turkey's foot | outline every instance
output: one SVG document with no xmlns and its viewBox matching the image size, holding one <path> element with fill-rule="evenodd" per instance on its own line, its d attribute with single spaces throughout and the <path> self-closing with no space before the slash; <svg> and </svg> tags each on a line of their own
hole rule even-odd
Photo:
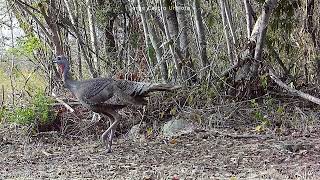
<svg viewBox="0 0 320 180">
<path fill-rule="evenodd" d="M 107 153 L 111 153 L 112 151 L 111 146 L 107 145 L 106 151 Z"/>
</svg>

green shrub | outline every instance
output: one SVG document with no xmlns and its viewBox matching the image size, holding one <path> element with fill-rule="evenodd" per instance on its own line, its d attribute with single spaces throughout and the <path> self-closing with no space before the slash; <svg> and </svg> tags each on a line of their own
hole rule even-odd
<svg viewBox="0 0 320 180">
<path fill-rule="evenodd" d="M 47 97 L 43 92 L 38 92 L 32 99 L 29 105 L 25 107 L 17 107 L 10 111 L 11 110 L 5 110 L 3 113 L 3 117 L 9 121 L 9 122 L 24 125 L 36 124 L 40 125 L 44 125 L 50 123 L 53 118 L 52 116 L 53 114 L 51 110 L 49 109 L 51 108 L 50 104 L 53 102 L 51 98 Z"/>
</svg>

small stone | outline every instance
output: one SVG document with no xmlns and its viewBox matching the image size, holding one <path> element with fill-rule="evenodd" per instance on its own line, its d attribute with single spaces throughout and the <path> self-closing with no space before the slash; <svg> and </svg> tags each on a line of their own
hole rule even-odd
<svg viewBox="0 0 320 180">
<path fill-rule="evenodd" d="M 194 131 L 194 127 L 192 123 L 187 122 L 186 120 L 180 119 L 173 119 L 164 124 L 163 127 L 162 132 L 165 137 L 169 137 L 169 138 L 173 136 L 178 136 L 184 134 L 189 133 Z"/>
</svg>

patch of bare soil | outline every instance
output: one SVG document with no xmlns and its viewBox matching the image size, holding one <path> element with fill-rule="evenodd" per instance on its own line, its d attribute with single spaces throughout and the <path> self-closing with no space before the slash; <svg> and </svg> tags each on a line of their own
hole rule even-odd
<svg viewBox="0 0 320 180">
<path fill-rule="evenodd" d="M 134 141 L 121 137 L 116 138 L 112 154 L 107 154 L 104 148 L 98 139 L 94 138 L 83 139 L 67 137 L 63 137 L 57 133 L 40 134 L 31 138 L 18 136 L 17 132 L 11 131 L 9 136 L 8 131 L 0 131 L 0 179 L 122 179 L 248 179 L 320 179 L 320 141 L 319 132 L 314 132 L 305 136 L 294 136 L 278 137 L 247 135 L 237 133 L 230 130 L 221 130 L 217 131 L 198 131 L 180 136 L 169 140 L 161 138 L 155 139 L 143 139 Z"/>
</svg>

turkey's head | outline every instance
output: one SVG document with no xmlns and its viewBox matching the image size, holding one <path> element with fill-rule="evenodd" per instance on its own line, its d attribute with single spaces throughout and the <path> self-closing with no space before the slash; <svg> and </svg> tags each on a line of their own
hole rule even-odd
<svg viewBox="0 0 320 180">
<path fill-rule="evenodd" d="M 68 72 L 69 68 L 69 63 L 66 57 L 64 56 L 57 56 L 53 61 L 53 63 L 57 64 L 59 68 L 60 74 L 66 73 L 67 70 Z"/>
</svg>

